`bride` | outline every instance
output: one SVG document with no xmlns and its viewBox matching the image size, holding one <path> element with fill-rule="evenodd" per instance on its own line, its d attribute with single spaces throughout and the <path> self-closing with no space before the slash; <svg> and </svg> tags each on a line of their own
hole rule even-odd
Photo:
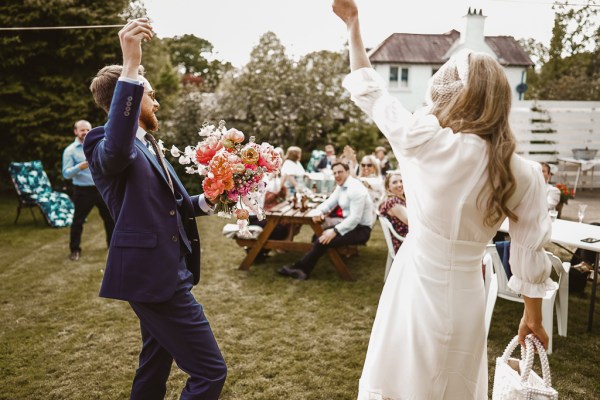
<svg viewBox="0 0 600 400">
<path fill-rule="evenodd" d="M 359 385 L 359 399 L 487 399 L 487 379 L 486 338 L 484 322 L 484 288 L 481 270 L 481 261 L 487 244 L 507 216 L 510 220 L 512 276 L 508 286 L 523 296 L 526 306 L 517 331 L 522 344 L 527 334 L 534 333 L 547 348 L 548 336 L 542 325 L 541 302 L 547 287 L 556 285 L 549 279 L 551 266 L 542 246 L 549 240 L 552 225 L 546 209 L 545 186 L 539 164 L 530 162 L 514 154 L 515 142 L 508 122 L 511 105 L 511 89 L 502 68 L 496 60 L 486 54 L 466 52 L 451 57 L 431 79 L 427 95 L 428 107 L 413 113 L 408 112 L 398 100 L 390 95 L 378 74 L 372 69 L 361 38 L 357 6 L 353 0 L 333 0 L 333 10 L 346 24 L 349 36 L 351 73 L 343 82 L 354 102 L 372 118 L 387 138 L 401 166 L 406 189 L 408 218 L 411 222 L 410 231 L 395 259 L 381 296 Z"/>
</svg>

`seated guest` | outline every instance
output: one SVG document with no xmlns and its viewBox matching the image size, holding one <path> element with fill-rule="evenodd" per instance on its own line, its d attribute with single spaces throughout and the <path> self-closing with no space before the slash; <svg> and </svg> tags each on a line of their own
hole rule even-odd
<svg viewBox="0 0 600 400">
<path fill-rule="evenodd" d="M 374 211 L 372 202 L 364 185 L 357 179 L 351 176 L 348 165 L 337 161 L 332 167 L 334 177 L 337 187 L 328 199 L 316 208 L 317 215 L 312 218 L 314 222 L 319 223 L 324 221 L 326 215 L 339 206 L 342 211 L 342 220 L 334 226 L 323 231 L 322 235 L 314 239 L 311 250 L 301 259 L 292 265 L 284 266 L 278 270 L 279 274 L 301 280 L 308 279 L 319 258 L 326 253 L 328 248 L 367 243 L 370 237 L 371 229 L 374 222 Z"/>
<path fill-rule="evenodd" d="M 358 170 L 358 164 L 355 150 L 350 146 L 346 145 L 343 149 L 341 156 L 336 161 L 342 162 L 348 164 L 350 171 L 351 176 L 357 176 Z"/>
<path fill-rule="evenodd" d="M 306 173 L 304 168 L 300 162 L 302 151 L 299 147 L 294 146 L 290 146 L 287 150 L 284 162 L 281 168 L 281 174 L 290 195 L 293 195 L 303 187 L 303 180 Z"/>
<path fill-rule="evenodd" d="M 359 167 L 359 179 L 365 186 L 368 190 L 371 198 L 375 206 L 378 207 L 384 195 L 384 184 L 380 169 L 379 162 L 375 156 L 371 155 L 367 155 L 362 158 Z"/>
<path fill-rule="evenodd" d="M 380 215 L 388 219 L 391 223 L 395 231 L 401 236 L 405 237 L 408 233 L 408 222 L 405 197 L 402 178 L 400 174 L 396 173 L 391 173 L 386 175 L 385 184 L 385 196 L 379 208 Z M 392 236 L 392 240 L 395 252 L 397 252 L 402 243 L 401 241 Z"/>
<path fill-rule="evenodd" d="M 392 170 L 391 164 L 386 156 L 387 150 L 386 148 L 382 146 L 378 146 L 377 148 L 376 146 L 374 153 L 375 157 L 379 160 L 380 165 L 381 173 L 382 176 L 386 176 L 386 174 L 388 170 Z"/>
<path fill-rule="evenodd" d="M 541 163 L 543 175 L 546 183 L 547 197 L 547 206 L 549 210 L 554 210 L 560 201 L 560 197 L 561 193 L 560 190 L 553 185 L 549 183 L 552 176 L 550 165 L 547 163 L 543 162 Z"/>
<path fill-rule="evenodd" d="M 320 172 L 326 169 L 331 169 L 331 166 L 337 161 L 336 158 L 335 149 L 333 145 L 329 144 L 325 146 L 325 154 L 321 159 L 319 163 L 316 168 L 317 171 Z"/>
</svg>

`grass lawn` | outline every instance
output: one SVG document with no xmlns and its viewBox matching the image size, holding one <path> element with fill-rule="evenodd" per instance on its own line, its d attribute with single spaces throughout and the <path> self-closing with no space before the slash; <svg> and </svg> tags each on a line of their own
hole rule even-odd
<svg viewBox="0 0 600 400">
<path fill-rule="evenodd" d="M 245 273 L 236 269 L 245 254 L 234 242 L 221 236 L 221 226 L 230 221 L 214 217 L 198 218 L 202 245 L 202 280 L 193 293 L 203 305 L 228 365 L 229 373 L 222 396 L 222 400 L 315 399 L 354 399 L 382 283 L 387 250 L 378 224 L 367 247 L 360 247 L 360 255 L 347 262 L 357 282 L 342 282 L 324 256 L 310 281 L 301 282 L 280 278 L 275 271 L 279 266 L 295 259 L 299 253 L 277 254 Z M 0 196 L 0 399 L 124 399 L 128 396 L 141 344 L 137 319 L 127 303 L 99 298 L 98 293 L 106 257 L 104 234 L 98 214 L 94 211 L 84 229 L 81 261 L 68 261 L 68 229 L 54 229 L 33 221 L 27 209 L 15 226 L 16 199 Z M 570 296 L 568 337 L 558 337 L 555 323 L 554 352 L 550 357 L 554 385 L 562 399 L 600 399 L 600 304 L 596 309 L 595 331 L 591 334 L 586 332 L 590 288 L 588 283 L 585 297 Z M 498 299 L 494 313 L 488 344 L 491 383 L 494 362 L 515 333 L 523 305 Z M 167 399 L 177 399 L 186 376 L 174 365 L 168 386 Z"/>
</svg>

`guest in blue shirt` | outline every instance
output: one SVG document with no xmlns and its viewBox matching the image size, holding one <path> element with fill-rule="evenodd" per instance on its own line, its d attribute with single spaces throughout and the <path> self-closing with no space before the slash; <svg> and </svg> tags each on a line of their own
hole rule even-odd
<svg viewBox="0 0 600 400">
<path fill-rule="evenodd" d="M 114 223 L 109 211 L 94 184 L 83 150 L 83 142 L 87 134 L 91 129 L 91 125 L 88 121 L 80 120 L 75 123 L 74 128 L 75 140 L 63 151 L 63 162 L 62 173 L 65 179 L 71 179 L 73 184 L 73 202 L 75 207 L 75 211 L 70 233 L 70 252 L 69 259 L 73 261 L 79 260 L 81 253 L 81 237 L 85 220 L 95 205 L 98 208 L 100 215 L 104 222 L 107 245 L 110 243 L 114 227 Z"/>
<path fill-rule="evenodd" d="M 322 234 L 314 239 L 311 250 L 300 260 L 294 264 L 281 267 L 278 271 L 279 274 L 300 280 L 308 279 L 319 258 L 326 253 L 328 248 L 332 248 L 350 245 L 363 244 L 369 240 L 372 226 L 375 220 L 375 212 L 373 203 L 365 186 L 356 178 L 351 176 L 349 164 L 339 162 L 335 162 L 332 167 L 334 178 L 337 186 L 331 196 L 316 208 L 317 215 L 313 217 L 313 222 L 320 223 L 324 221 L 327 215 L 334 214 L 340 218 L 336 220 L 336 224 L 330 228 L 324 230 Z"/>
</svg>

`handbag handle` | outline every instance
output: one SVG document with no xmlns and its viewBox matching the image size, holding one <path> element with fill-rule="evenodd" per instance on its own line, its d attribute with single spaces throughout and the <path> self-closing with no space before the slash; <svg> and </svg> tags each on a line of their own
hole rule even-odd
<svg viewBox="0 0 600 400">
<path fill-rule="evenodd" d="M 526 345 L 524 351 L 522 345 L 521 352 L 521 359 L 525 365 L 523 371 L 521 371 L 521 382 L 526 382 L 528 379 L 532 369 L 535 353 L 535 349 L 537 349 L 542 367 L 542 376 L 545 386 L 551 387 L 551 375 L 546 351 L 539 340 L 532 334 L 526 336 L 525 341 Z M 516 348 L 518 344 L 518 336 L 515 336 L 507 346 L 502 356 L 502 361 L 507 364 L 509 358 Z"/>
<path fill-rule="evenodd" d="M 527 357 L 526 364 L 526 368 L 522 375 L 522 380 L 525 381 L 529 378 L 529 375 L 531 371 L 535 354 L 534 346 L 537 350 L 542 368 L 542 376 L 544 383 L 546 387 L 551 387 L 551 376 L 549 364 L 546 351 L 541 343 L 538 338 L 531 334 L 526 336 L 525 340 L 526 344 Z"/>
</svg>

